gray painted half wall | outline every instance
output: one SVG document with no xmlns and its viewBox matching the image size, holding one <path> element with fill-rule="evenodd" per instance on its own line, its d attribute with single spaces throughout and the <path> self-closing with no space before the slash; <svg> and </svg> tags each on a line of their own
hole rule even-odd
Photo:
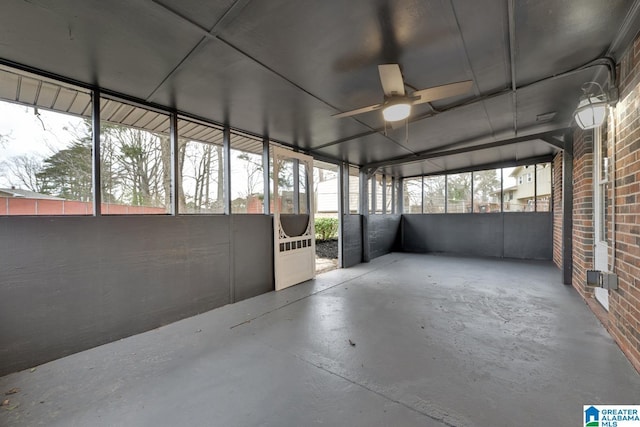
<svg viewBox="0 0 640 427">
<path fill-rule="evenodd" d="M 356 265 L 362 262 L 362 215 L 343 215 L 342 242 L 342 247 L 343 267 L 346 268 Z"/>
<path fill-rule="evenodd" d="M 399 234 L 401 221 L 401 215 L 382 214 L 384 215 L 369 215 L 368 220 L 369 244 L 370 258 L 373 259 L 391 252 L 395 250 L 400 250 L 399 244 L 400 238 Z"/>
<path fill-rule="evenodd" d="M 147 330 L 274 289 L 273 270 L 272 218 L 264 215 L 234 215 L 230 216 L 194 216 L 10 217 L 0 218 L 0 375 L 23 369 Z"/>
<path fill-rule="evenodd" d="M 526 213 L 452 214 L 403 215 L 401 237 L 403 250 L 407 252 L 438 252 L 456 254 L 511 258 L 547 260 L 552 259 L 553 244 L 552 239 L 552 214 L 548 212 Z"/>
</svg>

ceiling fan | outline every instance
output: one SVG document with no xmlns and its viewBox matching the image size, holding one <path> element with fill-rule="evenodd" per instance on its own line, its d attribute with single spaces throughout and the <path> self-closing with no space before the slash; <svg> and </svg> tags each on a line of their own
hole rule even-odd
<svg viewBox="0 0 640 427">
<path fill-rule="evenodd" d="M 473 82 L 470 80 L 438 86 L 412 92 L 410 96 L 405 93 L 405 86 L 400 68 L 398 64 L 382 64 L 378 66 L 380 79 L 384 94 L 384 101 L 381 103 L 359 108 L 352 110 L 335 114 L 331 117 L 339 118 L 348 117 L 369 112 L 375 110 L 382 109 L 384 120 L 392 123 L 406 119 L 410 114 L 412 105 L 425 103 L 466 93 L 471 89 Z"/>
</svg>

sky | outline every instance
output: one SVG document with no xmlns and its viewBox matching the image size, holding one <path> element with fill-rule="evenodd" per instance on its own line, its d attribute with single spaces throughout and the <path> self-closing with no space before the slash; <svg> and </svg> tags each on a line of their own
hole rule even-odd
<svg viewBox="0 0 640 427">
<path fill-rule="evenodd" d="M 73 129 L 82 125 L 84 119 L 43 110 L 38 110 L 39 117 L 35 113 L 34 108 L 0 101 L 0 135 L 4 136 L 3 141 L 0 146 L 0 164 L 5 161 L 9 161 L 13 157 L 23 155 L 34 155 L 44 159 L 62 148 L 66 148 L 74 138 Z M 10 186 L 9 180 L 14 178 L 7 179 L 4 175 L 8 173 L 4 167 L 0 173 L 0 189 Z"/>
</svg>

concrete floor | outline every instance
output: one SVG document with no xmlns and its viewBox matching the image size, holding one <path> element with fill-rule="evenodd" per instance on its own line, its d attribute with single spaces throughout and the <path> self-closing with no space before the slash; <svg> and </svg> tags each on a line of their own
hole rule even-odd
<svg viewBox="0 0 640 427">
<path fill-rule="evenodd" d="M 0 379 L 0 393 L 17 387 L 21 391 L 9 396 L 11 406 L 0 409 L 0 425 L 5 426 L 307 426 L 452 426 L 581 425 L 583 403 L 640 404 L 640 377 L 574 290 L 561 284 L 561 271 L 547 263 L 405 254 L 391 254 L 354 268 L 329 272 L 312 281 L 278 293 L 270 293 L 65 358 Z"/>
</svg>

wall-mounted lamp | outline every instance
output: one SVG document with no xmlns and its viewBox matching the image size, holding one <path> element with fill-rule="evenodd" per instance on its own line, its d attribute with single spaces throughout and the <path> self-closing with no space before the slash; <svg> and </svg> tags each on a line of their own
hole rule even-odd
<svg viewBox="0 0 640 427">
<path fill-rule="evenodd" d="M 604 120 L 606 113 L 607 97 L 601 85 L 596 82 L 588 82 L 583 85 L 582 89 L 584 93 L 581 97 L 577 108 L 574 114 L 575 121 L 582 130 L 591 129 L 601 126 Z M 595 87 L 599 90 L 594 91 Z"/>
</svg>

